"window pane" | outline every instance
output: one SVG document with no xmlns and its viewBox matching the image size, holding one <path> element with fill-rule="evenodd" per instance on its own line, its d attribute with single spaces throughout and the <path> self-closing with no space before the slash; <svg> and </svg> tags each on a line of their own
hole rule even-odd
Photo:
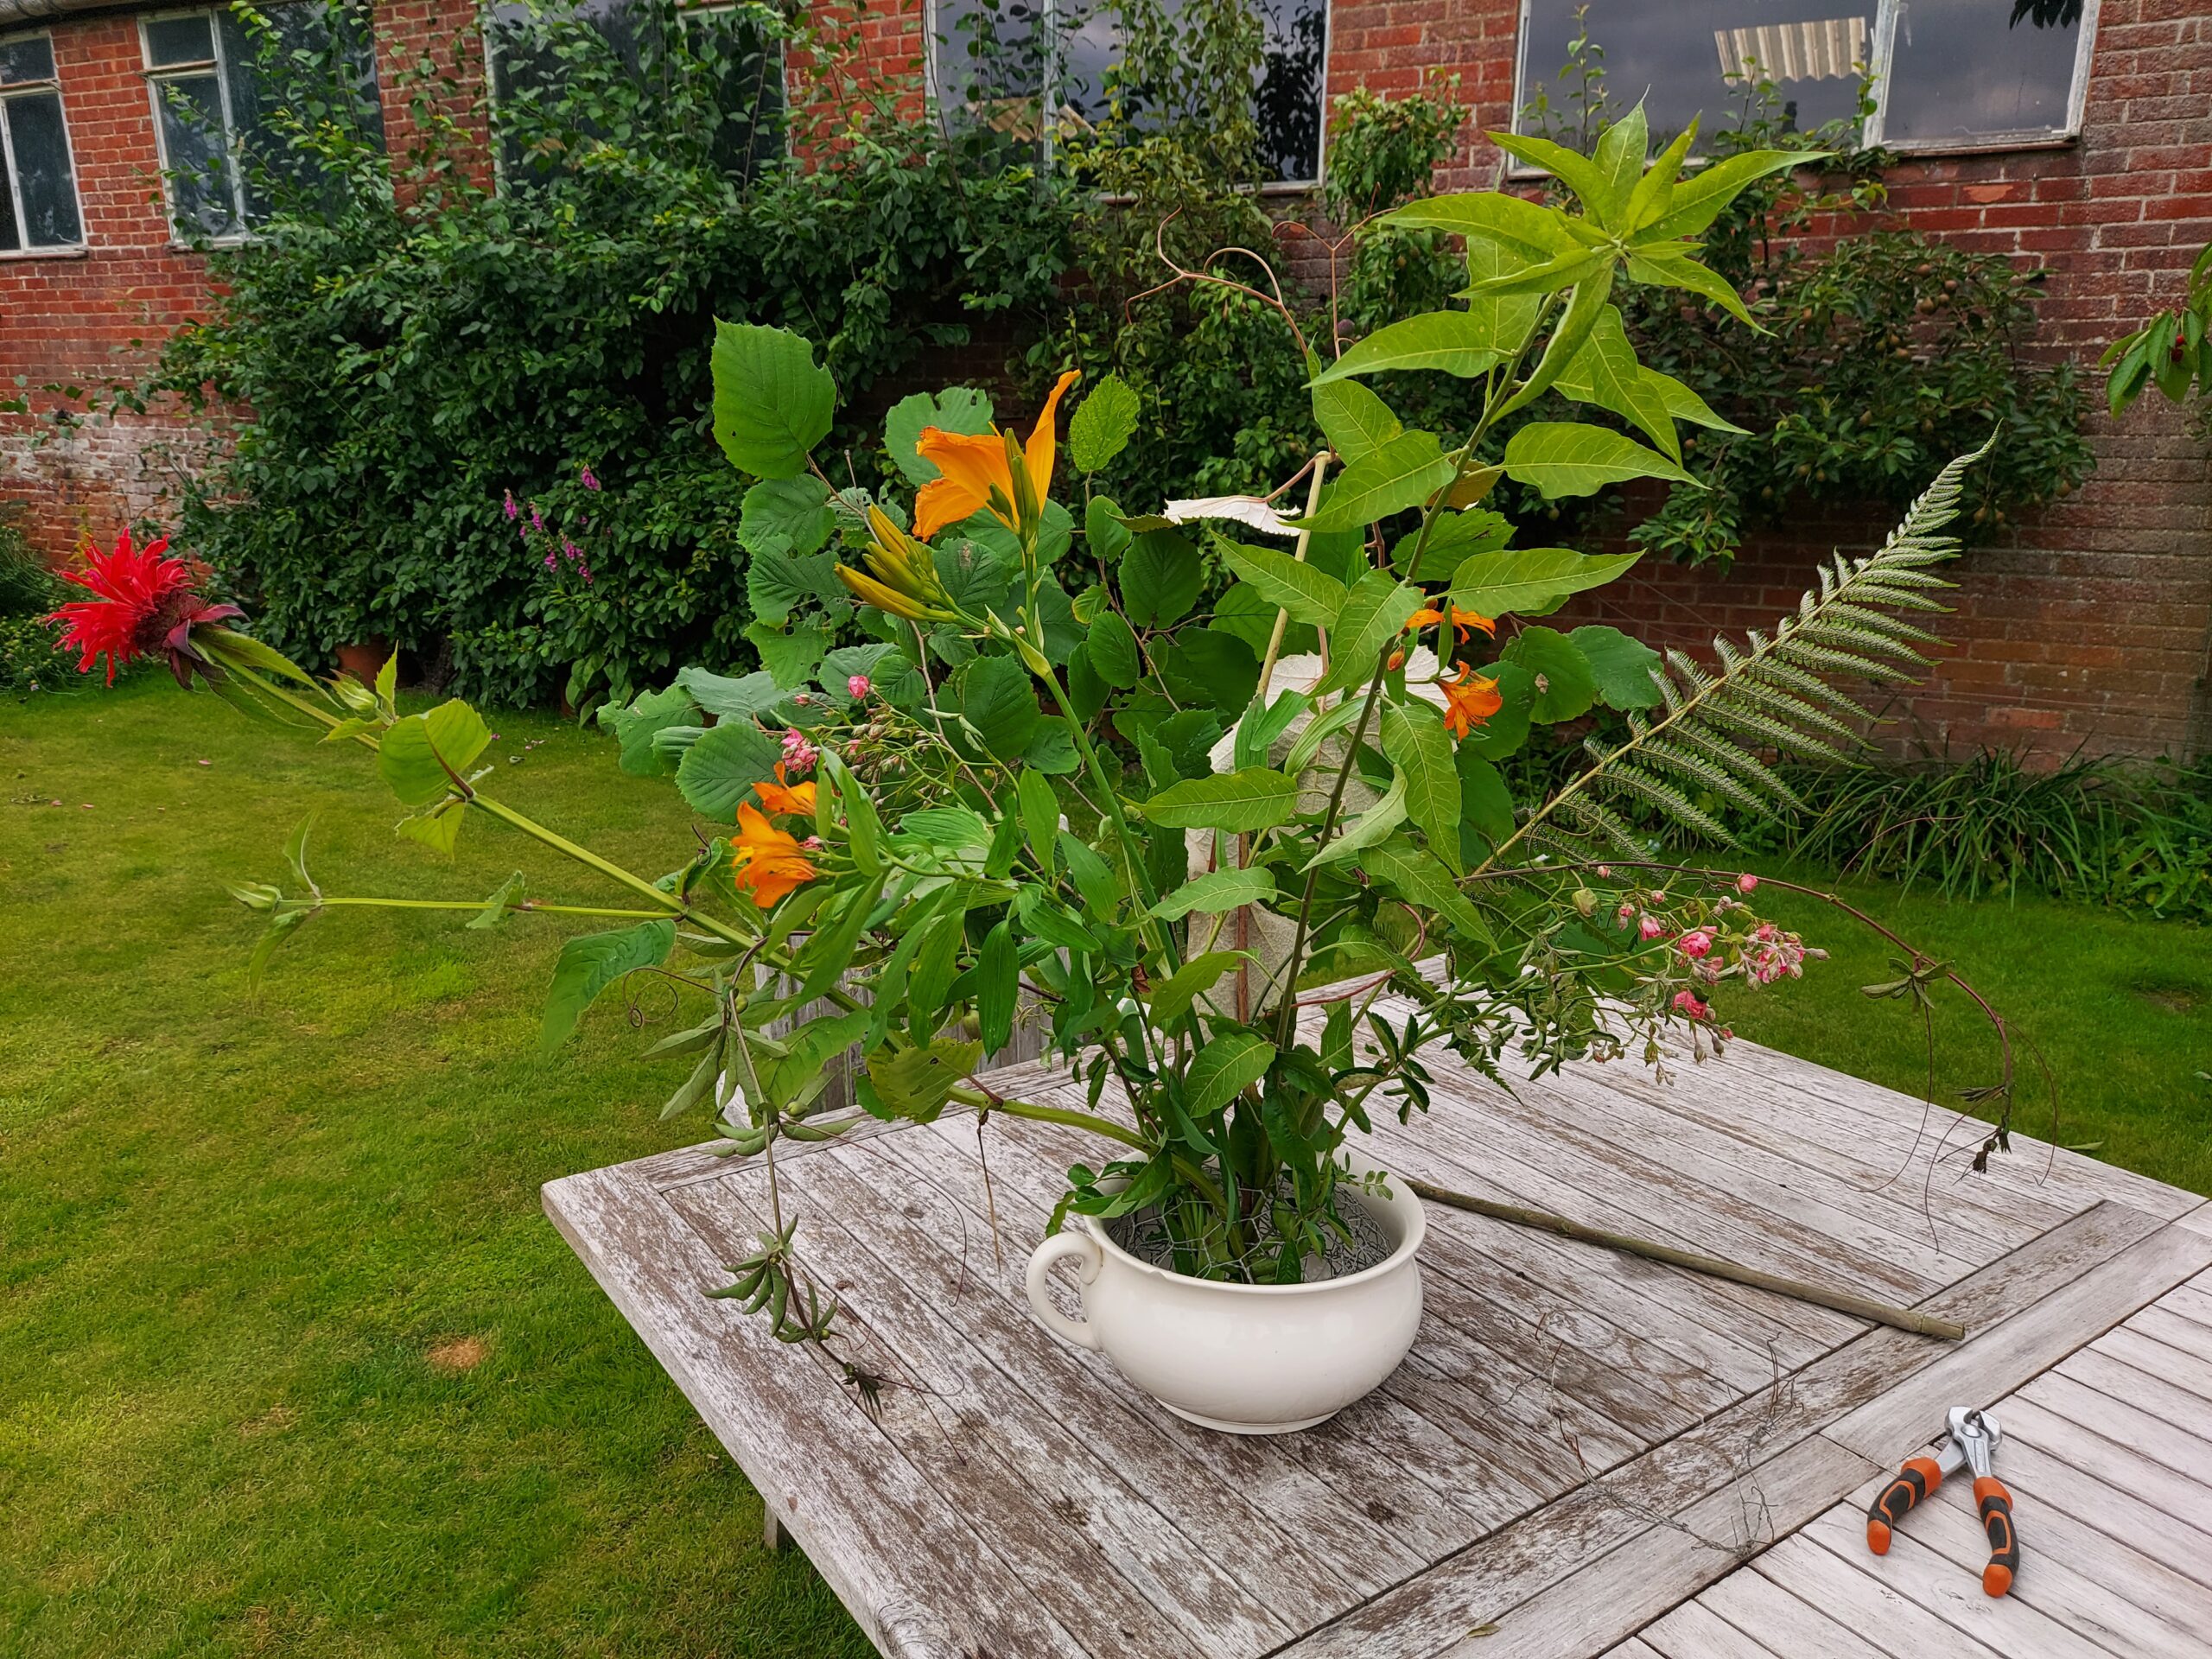
<svg viewBox="0 0 2212 1659">
<path fill-rule="evenodd" d="M 1258 0 L 1266 30 L 1266 67 L 1257 93 L 1257 112 L 1262 137 L 1262 156 L 1272 178 L 1300 181 L 1318 178 L 1327 0 Z"/>
<path fill-rule="evenodd" d="M 723 169 L 735 177 L 749 181 L 781 152 L 785 104 L 781 45 L 763 42 L 758 29 L 741 11 L 730 9 L 693 14 L 687 18 L 690 48 L 714 78 L 721 124 L 715 130 L 712 153 Z"/>
<path fill-rule="evenodd" d="M 1036 103 L 1045 82 L 1046 41 L 1042 0 L 941 0 L 937 9 L 938 36 L 934 50 L 940 99 L 947 112 L 1024 137 L 1036 137 Z M 1100 74 L 1112 51 L 1107 22 L 1071 15 L 1088 9 L 1072 4 L 1065 9 L 1059 26 L 1067 54 L 1064 100 L 1089 114 L 1100 93 Z"/>
<path fill-rule="evenodd" d="M 1616 118 L 1643 99 L 1656 148 L 1699 116 L 1704 131 L 1736 123 L 1755 77 L 1773 80 L 1785 125 L 1803 133 L 1855 116 L 1860 78 L 1854 66 L 1871 57 L 1875 5 L 1866 0 L 1857 9 L 1847 0 L 1685 0 L 1661 6 L 1646 0 L 1590 0 L 1584 20 L 1592 49 L 1586 60 L 1602 77 L 1586 101 L 1593 115 L 1602 97 L 1604 114 Z M 1516 129 L 1571 138 L 1583 131 L 1586 101 L 1567 48 L 1577 35 L 1579 0 L 1531 0 L 1523 54 L 1524 81 Z"/>
<path fill-rule="evenodd" d="M 220 92 L 215 75 L 210 73 L 162 79 L 156 85 L 175 220 L 180 231 L 195 228 L 210 234 L 225 234 L 237 228 L 228 152 L 221 117 Z"/>
<path fill-rule="evenodd" d="M 0 251 L 19 251 L 22 245 L 14 211 L 12 195 L 4 179 L 0 179 Z"/>
<path fill-rule="evenodd" d="M 0 85 L 29 81 L 49 80 L 54 78 L 54 59 L 50 37 L 41 35 L 0 41 Z"/>
<path fill-rule="evenodd" d="M 7 119 L 23 211 L 22 239 L 29 246 L 38 247 L 73 245 L 81 239 L 81 230 L 60 96 L 53 92 L 15 95 L 0 104 Z"/>
<path fill-rule="evenodd" d="M 219 21 L 232 124 L 243 151 L 244 184 L 249 222 L 259 223 L 274 209 L 277 194 L 287 187 L 320 194 L 326 177 L 319 157 L 299 143 L 296 129 L 318 130 L 328 123 L 346 126 L 381 145 L 384 131 L 372 41 L 354 12 L 343 13 L 341 52 L 334 59 L 329 37 L 329 14 L 320 3 L 276 6 L 260 14 L 260 26 L 250 29 L 227 12 Z"/>
<path fill-rule="evenodd" d="M 210 15 L 203 13 L 187 16 L 162 18 L 147 22 L 144 27 L 148 63 L 152 68 L 174 64 L 208 61 L 215 57 Z"/>
<path fill-rule="evenodd" d="M 1884 137 L 1893 143 L 1962 141 L 1993 136 L 2064 131 L 2068 127 L 2082 0 L 1900 0 L 1885 96 Z"/>
</svg>

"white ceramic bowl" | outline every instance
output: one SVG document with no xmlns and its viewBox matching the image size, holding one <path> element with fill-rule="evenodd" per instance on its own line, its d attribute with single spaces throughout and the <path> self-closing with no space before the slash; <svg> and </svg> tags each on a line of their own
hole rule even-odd
<svg viewBox="0 0 2212 1659">
<path fill-rule="evenodd" d="M 1357 1195 L 1394 1244 L 1385 1262 L 1345 1278 L 1284 1286 L 1232 1284 L 1189 1278 L 1141 1261 L 1114 1243 L 1094 1218 L 1079 1217 L 1033 1252 L 1027 1267 L 1027 1291 L 1033 1314 L 1050 1332 L 1071 1344 L 1106 1353 L 1127 1378 L 1179 1415 L 1211 1428 L 1247 1434 L 1278 1433 L 1313 1427 L 1378 1387 L 1400 1365 L 1415 1338 L 1423 1304 L 1417 1251 L 1426 1231 L 1420 1198 L 1394 1181 L 1386 1198 Z M 1051 1300 L 1049 1275 L 1063 1257 L 1077 1262 L 1084 1319 L 1077 1321 L 1062 1313 Z M 1357 1175 L 1379 1168 L 1357 1154 L 1346 1154 Z"/>
</svg>

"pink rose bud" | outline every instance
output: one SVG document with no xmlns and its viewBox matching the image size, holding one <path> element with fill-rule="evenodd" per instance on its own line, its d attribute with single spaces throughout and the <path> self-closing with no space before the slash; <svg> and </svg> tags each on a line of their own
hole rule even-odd
<svg viewBox="0 0 2212 1659">
<path fill-rule="evenodd" d="M 1635 919 L 1635 912 L 1633 906 L 1624 904 L 1617 911 L 1617 920 L 1619 925 L 1626 927 Z"/>
<path fill-rule="evenodd" d="M 785 765 L 792 770 L 804 771 L 814 767 L 819 751 L 796 728 L 787 728 L 782 737 L 782 751 Z"/>
<path fill-rule="evenodd" d="M 1605 864 L 1600 864 L 1596 867 L 1596 874 L 1602 879 L 1610 878 L 1612 873 L 1610 866 Z"/>
<path fill-rule="evenodd" d="M 871 689 L 871 682 L 866 675 L 855 674 L 849 677 L 848 683 L 849 696 L 856 700 L 862 699 L 868 695 Z"/>
<path fill-rule="evenodd" d="M 1675 1010 L 1684 1014 L 1694 1020 L 1702 1020 L 1709 1018 L 1712 1012 L 1710 1007 L 1690 990 L 1685 989 L 1675 993 L 1672 1005 Z"/>
<path fill-rule="evenodd" d="M 1694 959 L 1704 957 L 1709 954 L 1713 944 L 1713 936 L 1707 930 L 1700 928 L 1689 931 L 1677 943 L 1677 949 L 1687 957 Z"/>
<path fill-rule="evenodd" d="M 1736 881 L 1736 887 L 1739 892 L 1747 894 L 1755 891 L 1758 885 L 1758 877 L 1754 874 L 1747 872 L 1738 875 Z"/>
<path fill-rule="evenodd" d="M 1648 941 L 1657 939 L 1665 934 L 1667 930 L 1664 923 L 1657 917 L 1647 913 L 1642 916 L 1639 924 L 1639 934 L 1643 940 Z"/>
</svg>

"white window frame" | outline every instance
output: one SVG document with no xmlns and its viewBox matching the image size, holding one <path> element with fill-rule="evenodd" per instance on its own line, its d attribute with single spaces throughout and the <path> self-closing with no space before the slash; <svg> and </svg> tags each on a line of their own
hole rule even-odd
<svg viewBox="0 0 2212 1659">
<path fill-rule="evenodd" d="M 793 124 L 790 118 L 793 106 L 790 59 L 785 42 L 779 39 L 774 42 L 778 56 L 778 82 L 783 101 L 781 139 L 785 161 L 791 160 Z M 495 109 L 499 99 L 492 66 L 494 49 L 492 7 L 480 6 L 479 43 L 483 60 L 486 105 Z M 684 16 L 706 16 L 738 10 L 741 0 L 678 0 L 678 12 Z M 504 149 L 494 133 L 491 144 L 494 189 L 503 194 L 507 185 Z"/>
<path fill-rule="evenodd" d="M 1314 175 L 1309 179 L 1268 181 L 1256 187 L 1262 195 L 1305 195 L 1317 190 L 1325 174 L 1329 134 L 1329 80 L 1333 27 L 1333 0 L 1320 0 L 1324 24 L 1320 52 L 1320 79 L 1317 89 L 1318 129 Z M 938 25 L 941 0 L 925 0 L 923 10 L 924 49 L 922 55 L 925 98 L 930 120 L 941 121 L 946 108 L 938 58 L 940 35 Z M 1054 149 L 1049 121 L 1045 123 L 1041 137 L 1045 161 L 1049 165 Z M 1057 0 L 1039 0 L 1049 29 L 1057 14 Z"/>
<path fill-rule="evenodd" d="M 1887 110 L 1882 67 L 1891 56 L 1899 14 L 1910 0 L 1875 0 L 1876 12 L 1870 44 L 1876 88 L 1876 108 L 1861 138 L 1868 148 L 1887 148 L 1903 156 L 1957 155 L 2064 148 L 2080 141 L 2101 9 L 2101 0 L 2086 0 L 2079 25 L 2065 127 L 2059 130 L 2040 128 L 1956 138 L 1888 141 L 1884 135 Z M 1511 130 L 1519 134 L 1522 110 L 1526 107 L 1532 0 L 1521 0 Z M 1510 177 L 1543 177 L 1541 170 L 1516 164 L 1509 169 Z"/>
<path fill-rule="evenodd" d="M 53 92 L 61 110 L 64 149 L 79 220 L 79 236 L 73 243 L 29 245 L 27 221 L 13 148 L 11 124 L 0 118 L 0 162 L 19 235 L 26 237 L 26 245 L 16 250 L 0 250 L 0 261 L 75 256 L 88 249 L 90 238 L 69 126 L 66 99 L 62 97 L 59 78 L 59 59 L 54 54 L 50 29 L 32 29 L 0 35 L 0 43 L 38 37 L 46 38 L 54 67 L 54 76 L 45 79 L 13 83 L 0 88 L 0 105 L 19 94 Z"/>
<path fill-rule="evenodd" d="M 147 84 L 173 247 L 241 245 L 256 239 L 246 214 L 243 141 L 231 105 L 229 65 L 225 57 L 218 6 L 179 7 L 144 14 L 140 17 L 141 75 Z M 229 156 L 229 186 L 237 231 L 191 238 L 181 228 L 171 183 L 172 163 L 167 146 L 162 88 L 165 80 L 212 71 L 215 77 L 223 128 L 224 146 Z M 202 15 L 208 19 L 212 58 L 154 67 L 151 63 L 148 27 L 154 22 Z"/>
</svg>

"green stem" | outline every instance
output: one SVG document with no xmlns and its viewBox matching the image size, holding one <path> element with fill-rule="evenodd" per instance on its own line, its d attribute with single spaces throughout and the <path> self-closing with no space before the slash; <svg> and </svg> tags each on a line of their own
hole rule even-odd
<svg viewBox="0 0 2212 1659">
<path fill-rule="evenodd" d="M 986 1110 L 1037 1122 L 1054 1123 L 1086 1130 L 1142 1151 L 1152 1151 L 1150 1145 L 1139 1133 L 1105 1118 L 1077 1109 L 1046 1106 L 986 1094 L 982 1091 L 955 1088 L 949 1097 L 981 1112 Z"/>
<path fill-rule="evenodd" d="M 424 910 L 480 912 L 489 907 L 485 900 L 443 900 L 396 899 L 367 896 L 322 897 L 315 901 L 317 907 L 356 906 Z M 512 912 L 639 919 L 658 918 L 665 912 L 578 906 L 559 905 L 524 899 L 506 906 Z"/>
</svg>

